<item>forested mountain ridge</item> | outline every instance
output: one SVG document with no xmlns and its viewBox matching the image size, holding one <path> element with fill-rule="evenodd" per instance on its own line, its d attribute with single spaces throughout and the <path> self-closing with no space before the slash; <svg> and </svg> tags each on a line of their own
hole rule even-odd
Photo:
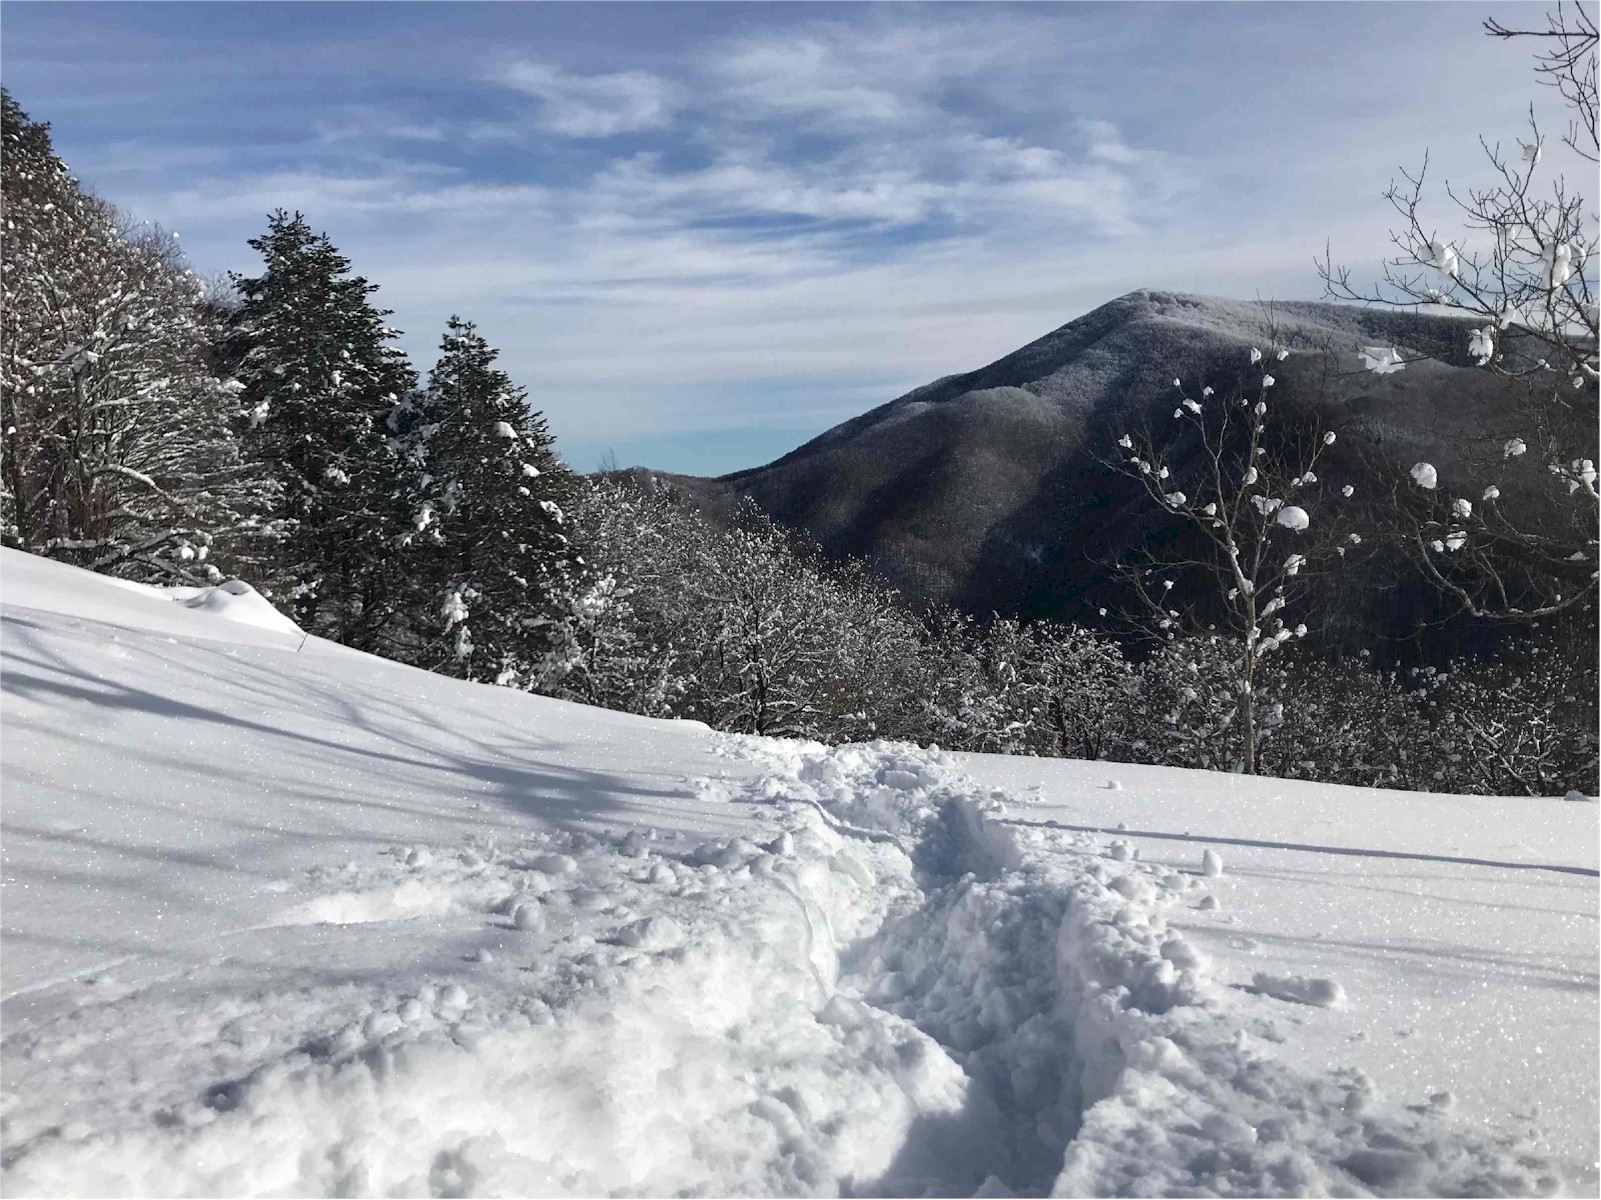
<svg viewBox="0 0 1601 1200">
<path fill-rule="evenodd" d="M 1473 326 L 1459 317 L 1311 302 L 1264 304 L 1142 288 L 1110 302 L 978 370 L 937 380 L 821 434 L 770 464 L 710 480 L 672 477 L 700 506 L 717 511 L 746 496 L 781 523 L 807 530 L 831 557 L 861 557 L 913 600 L 944 600 L 973 613 L 1063 617 L 1092 623 L 1107 598 L 1105 571 L 1133 546 L 1164 536 L 1164 515 L 1138 502 L 1139 490 L 1105 466 L 1120 432 L 1171 419 L 1175 379 L 1215 384 L 1219 393 L 1236 384 L 1249 347 L 1283 346 L 1291 355 L 1277 367 L 1279 395 L 1304 412 L 1315 412 L 1342 434 L 1338 466 L 1370 491 L 1392 485 L 1380 475 L 1425 455 L 1445 469 L 1468 441 L 1509 422 L 1519 385 L 1476 369 L 1468 349 Z M 1361 369 L 1360 349 L 1376 344 L 1434 357 L 1388 377 Z"/>
</svg>

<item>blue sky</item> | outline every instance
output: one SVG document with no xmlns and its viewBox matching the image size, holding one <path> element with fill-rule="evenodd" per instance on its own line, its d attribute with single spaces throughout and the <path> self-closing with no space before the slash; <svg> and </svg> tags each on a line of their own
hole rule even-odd
<svg viewBox="0 0 1601 1200">
<path fill-rule="evenodd" d="M 976 368 L 1109 299 L 1141 286 L 1287 299 L 1319 297 L 1312 259 L 1331 240 L 1337 256 L 1364 270 L 1378 264 L 1388 226 L 1381 194 L 1396 167 L 1431 153 L 1434 171 L 1467 182 L 1483 179 L 1475 138 L 1519 135 L 1531 100 L 1552 116 L 1523 46 L 1493 43 L 1478 30 L 1488 13 L 1537 16 L 1537 6 L 1440 3 L 1228 4 L 72 4 L 7 0 L 1 53 L 7 88 L 34 117 L 52 122 L 58 149 L 87 184 L 140 216 L 179 231 L 198 271 L 255 268 L 247 242 L 274 206 L 303 209 L 374 283 L 423 371 L 452 312 L 476 320 L 549 421 L 573 466 L 590 470 L 609 448 L 622 463 L 711 474 L 765 462 L 839 421 L 944 374 Z"/>
</svg>

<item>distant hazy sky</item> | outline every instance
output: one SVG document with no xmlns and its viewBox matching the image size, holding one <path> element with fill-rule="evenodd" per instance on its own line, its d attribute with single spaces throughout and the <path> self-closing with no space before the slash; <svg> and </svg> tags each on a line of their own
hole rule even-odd
<svg viewBox="0 0 1601 1200">
<path fill-rule="evenodd" d="M 1432 153 L 1435 170 L 1467 183 L 1483 179 L 1475 138 L 1519 135 L 1531 99 L 1550 104 L 1530 72 L 1528 45 L 1492 43 L 1478 28 L 1486 14 L 1538 23 L 1541 6 L 1441 3 L 1215 4 L 52 4 L 7 0 L 3 15 L 4 82 L 28 112 L 53 124 L 57 146 L 79 175 L 107 198 L 181 233 L 197 270 L 255 269 L 247 244 L 275 205 L 304 210 L 379 288 L 422 371 L 451 312 L 476 320 L 549 420 L 572 465 L 587 471 L 609 447 L 622 462 L 711 474 L 767 461 L 830 425 L 941 375 L 976 368 L 1115 296 L 1144 285 L 1245 297 L 1318 298 L 1312 259 L 1330 239 L 1338 256 L 1366 270 L 1380 259 L 1387 225 L 1381 194 L 1395 167 Z"/>
</svg>

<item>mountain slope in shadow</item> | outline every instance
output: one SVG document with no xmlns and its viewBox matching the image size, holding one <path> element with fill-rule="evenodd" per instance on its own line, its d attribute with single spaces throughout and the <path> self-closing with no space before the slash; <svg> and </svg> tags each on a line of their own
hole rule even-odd
<svg viewBox="0 0 1601 1200">
<path fill-rule="evenodd" d="M 1170 536 L 1170 521 L 1151 508 L 1136 485 L 1109 469 L 1117 436 L 1129 428 L 1171 420 L 1174 377 L 1215 386 L 1220 394 L 1258 382 L 1247 370 L 1250 347 L 1286 346 L 1291 357 L 1274 365 L 1275 397 L 1341 433 L 1339 466 L 1353 478 L 1383 459 L 1406 465 L 1426 455 L 1447 475 L 1458 439 L 1473 429 L 1505 425 L 1511 405 L 1507 383 L 1475 368 L 1467 350 L 1470 324 L 1461 318 L 1305 302 L 1262 304 L 1143 288 L 1112 301 L 977 371 L 945 377 L 835 427 L 770 464 L 711 480 L 673 479 L 701 507 L 720 512 L 746 496 L 780 522 L 807 530 L 830 556 L 863 558 L 911 599 L 947 601 L 971 613 L 1060 617 L 1094 624 L 1108 565 L 1133 546 Z M 1357 350 L 1376 343 L 1442 356 L 1385 378 L 1362 370 Z"/>
</svg>

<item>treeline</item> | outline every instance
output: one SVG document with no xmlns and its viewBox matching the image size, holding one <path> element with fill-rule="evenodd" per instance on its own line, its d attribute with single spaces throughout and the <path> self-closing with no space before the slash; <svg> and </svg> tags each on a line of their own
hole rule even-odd
<svg viewBox="0 0 1601 1200">
<path fill-rule="evenodd" d="M 861 566 L 826 564 L 809 544 L 747 507 L 730 526 L 714 523 L 649 476 L 586 479 L 573 508 L 572 536 L 584 547 L 590 586 L 561 624 L 564 668 L 544 689 L 566 698 L 649 715 L 698 719 L 719 729 L 836 742 L 886 737 L 970 751 L 1124 761 L 1219 770 L 1238 769 L 1242 738 L 1235 687 L 1237 646 L 1219 636 L 1178 637 L 1132 655 L 1106 634 L 1048 622 L 976 621 L 945 608 L 913 612 Z M 1553 652 L 1533 640 L 1513 659 L 1403 672 L 1374 670 L 1363 659 L 1336 665 L 1298 646 L 1263 662 L 1256 677 L 1258 771 L 1279 776 L 1370 786 L 1476 793 L 1551 794 L 1594 787 L 1596 671 L 1593 660 Z"/>
<path fill-rule="evenodd" d="M 143 582 L 201 584 L 244 577 L 309 632 L 434 671 L 651 716 L 696 719 L 722 730 L 838 741 L 892 737 L 956 749 L 1236 769 L 1242 756 L 1231 644 L 1204 636 L 1171 637 L 1133 650 L 1087 629 L 913 610 L 859 564 L 829 564 L 799 537 L 749 509 L 731 523 L 713 523 L 648 478 L 575 476 L 557 455 L 549 429 L 470 322 L 453 318 L 426 379 L 405 358 L 368 281 L 299 214 L 277 212 L 253 246 L 261 272 L 209 288 L 188 270 L 175 238 L 132 222 L 78 184 L 52 150 L 48 130 L 3 96 L 3 342 L 0 346 L 0 531 L 4 544 Z M 1307 779 L 1452 791 L 1549 793 L 1596 787 L 1595 662 L 1542 652 L 1534 641 L 1515 661 L 1399 676 L 1287 649 L 1254 677 L 1255 769 Z"/>
<path fill-rule="evenodd" d="M 551 435 L 471 323 L 452 319 L 426 381 L 406 361 L 367 280 L 299 214 L 277 213 L 251 246 L 263 257 L 262 271 L 212 293 L 187 268 L 174 237 L 133 223 L 79 185 L 52 150 L 48 130 L 3 96 L 4 343 L 0 350 L 4 437 L 0 529 L 7 545 L 147 582 L 201 584 L 236 575 L 250 581 L 308 632 L 472 680 L 532 684 L 551 642 L 551 618 L 574 580 L 579 558 L 563 528 L 575 478 L 553 451 Z"/>
</svg>

